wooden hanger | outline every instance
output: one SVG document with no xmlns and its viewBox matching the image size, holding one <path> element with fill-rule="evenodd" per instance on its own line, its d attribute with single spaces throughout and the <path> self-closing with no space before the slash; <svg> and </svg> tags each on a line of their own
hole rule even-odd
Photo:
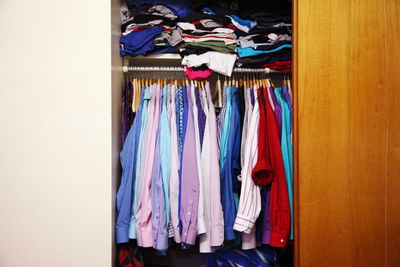
<svg viewBox="0 0 400 267">
<path fill-rule="evenodd" d="M 216 86 L 218 99 L 217 107 L 220 108 L 222 107 L 222 99 L 221 84 L 219 77 L 219 74 L 218 77 Z"/>
</svg>

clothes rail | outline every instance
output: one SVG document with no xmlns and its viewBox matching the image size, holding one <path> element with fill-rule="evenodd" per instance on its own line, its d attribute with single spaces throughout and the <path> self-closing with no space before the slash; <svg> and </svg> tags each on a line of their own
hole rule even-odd
<svg viewBox="0 0 400 267">
<path fill-rule="evenodd" d="M 185 71 L 185 67 L 164 67 L 154 66 L 150 67 L 136 66 L 123 66 L 122 68 L 123 72 L 158 72 L 176 72 Z M 234 67 L 233 72 L 244 73 L 288 73 L 283 71 L 278 71 L 267 68 L 235 68 Z"/>
</svg>

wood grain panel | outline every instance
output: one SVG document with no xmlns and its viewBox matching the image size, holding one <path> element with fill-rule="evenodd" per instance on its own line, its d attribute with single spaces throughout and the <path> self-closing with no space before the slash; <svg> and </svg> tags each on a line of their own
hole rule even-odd
<svg viewBox="0 0 400 267">
<path fill-rule="evenodd" d="M 400 1 L 394 0 L 386 1 L 385 19 L 387 20 L 385 33 L 386 39 L 386 49 L 385 54 L 387 62 L 387 86 L 388 92 L 387 96 L 388 106 L 388 152 L 387 156 L 388 162 L 387 193 L 387 253 L 386 251 L 387 266 L 392 267 L 400 266 L 400 175 L 400 74 L 400 69 L 399 65 L 400 55 L 400 39 L 399 35 L 400 29 L 400 24 L 399 20 L 400 12 Z"/>
<path fill-rule="evenodd" d="M 398 230 L 399 217 L 396 208 L 399 202 L 392 200 L 396 205 L 388 205 L 387 193 L 393 197 L 399 194 L 399 125 L 397 121 L 388 128 L 388 122 L 399 117 L 399 96 L 392 96 L 398 88 L 398 77 L 393 77 L 391 82 L 387 80 L 389 72 L 394 76 L 398 75 L 398 10 L 396 1 L 366 0 L 332 0 L 328 1 L 308 0 L 299 0 L 295 5 L 296 28 L 295 79 L 297 94 L 297 173 L 298 177 L 297 212 L 297 265 L 302 266 L 385 266 L 385 255 L 392 257 L 391 262 L 398 262 L 399 239 L 394 235 L 386 242 L 387 236 Z M 390 55 L 384 52 L 390 50 Z"/>
</svg>

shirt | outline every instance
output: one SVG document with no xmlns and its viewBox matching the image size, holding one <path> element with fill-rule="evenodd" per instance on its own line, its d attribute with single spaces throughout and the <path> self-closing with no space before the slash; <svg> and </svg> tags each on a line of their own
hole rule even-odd
<svg viewBox="0 0 400 267">
<path fill-rule="evenodd" d="M 162 100 L 160 120 L 154 156 L 154 160 L 151 186 L 152 198 L 152 211 L 153 247 L 158 250 L 160 254 L 165 254 L 165 252 L 168 247 L 168 235 L 169 213 L 169 204 L 168 187 L 164 188 L 167 182 L 169 187 L 169 171 L 170 167 L 168 154 L 170 145 L 169 134 L 167 111 L 167 100 L 167 88 L 165 85 L 162 91 Z M 158 109 L 154 112 L 160 112 Z"/>
<path fill-rule="evenodd" d="M 257 163 L 252 173 L 253 176 L 258 175 L 262 175 L 262 173 L 267 173 L 271 177 L 270 202 L 270 225 L 271 231 L 269 245 L 277 247 L 283 247 L 286 245 L 290 231 L 290 212 L 288 194 L 288 190 L 286 182 L 285 173 L 278 134 L 277 122 L 275 118 L 271 107 L 268 101 L 266 91 L 262 96 L 264 100 L 263 102 L 266 121 L 266 133 L 263 141 L 268 149 L 268 153 L 259 153 L 264 156 Z M 270 169 L 264 169 L 264 166 L 270 166 Z M 269 154 L 269 157 L 264 157 Z"/>
<path fill-rule="evenodd" d="M 274 93 L 274 89 L 272 86 L 267 89 L 271 92 L 270 93 L 271 99 L 274 104 L 274 109 L 275 117 L 277 121 L 278 125 L 279 137 L 280 139 L 280 135 L 282 126 L 282 110 L 276 98 L 275 91 Z"/>
<path fill-rule="evenodd" d="M 138 246 L 149 247 L 153 246 L 152 229 L 152 212 L 151 189 L 151 181 L 152 169 L 154 161 L 154 154 L 156 143 L 156 139 L 158 131 L 159 115 L 159 107 L 160 87 L 158 83 L 154 88 L 155 90 L 153 103 L 149 103 L 152 109 L 149 109 L 148 115 L 151 120 L 148 120 L 152 123 L 148 130 L 149 137 L 146 146 L 148 149 L 144 168 L 142 168 L 142 180 L 140 186 L 141 194 L 139 197 L 139 201 L 136 213 L 137 222 L 136 225 Z"/>
<path fill-rule="evenodd" d="M 135 178 L 134 179 L 134 185 L 133 192 L 134 192 L 129 229 L 129 238 L 136 239 L 136 211 L 140 193 L 139 189 L 140 179 L 140 175 L 142 160 L 143 143 L 145 139 L 144 134 L 147 122 L 147 113 L 149 104 L 151 97 L 151 92 L 150 87 L 143 87 L 142 92 L 143 90 L 143 100 L 141 114 L 141 124 L 139 133 L 137 150 L 135 150 L 136 156 L 135 170 L 133 174 Z"/>
<path fill-rule="evenodd" d="M 193 114 L 193 119 L 195 139 L 195 151 L 196 155 L 197 165 L 198 166 L 197 171 L 199 182 L 199 198 L 197 216 L 197 233 L 198 235 L 202 234 L 206 232 L 204 217 L 204 197 L 203 178 L 201 164 L 201 153 L 200 134 L 199 129 L 198 112 L 198 108 L 196 100 L 196 94 L 199 90 L 199 88 L 195 87 L 192 80 L 189 90 L 189 97 L 191 97 L 192 108 Z M 200 108 L 201 110 L 201 105 Z"/>
<path fill-rule="evenodd" d="M 231 147 L 228 142 L 230 134 L 230 123 L 233 122 L 233 118 L 231 116 L 231 87 L 226 87 L 226 109 L 224 118 L 223 123 L 221 140 L 220 149 L 220 158 L 221 192 L 221 201 L 223 209 L 224 215 L 225 240 L 233 240 L 235 237 L 233 229 L 233 225 L 235 218 L 236 214 L 236 210 L 233 193 L 232 165 L 231 159 L 232 155 L 232 151 Z"/>
<path fill-rule="evenodd" d="M 195 90 L 196 104 L 198 112 L 198 123 L 200 139 L 200 143 L 201 147 L 202 147 L 204 135 L 206 120 L 206 116 L 201 104 L 200 95 L 200 90 Z"/>
<path fill-rule="evenodd" d="M 290 238 L 293 239 L 293 178 L 293 154 L 291 142 L 291 121 L 290 116 L 291 114 L 289 106 L 285 101 L 282 96 L 283 92 L 282 88 L 275 88 L 275 94 L 280 105 L 282 109 L 282 120 L 281 143 L 281 148 L 283 160 L 285 171 L 286 180 L 288 191 L 290 210 L 291 225 Z"/>
<path fill-rule="evenodd" d="M 135 171 L 136 155 L 136 151 L 139 144 L 139 136 L 141 124 L 141 119 L 143 95 L 144 90 L 142 90 L 141 103 L 138 109 L 135 119 L 131 128 L 128 133 L 127 137 L 120 155 L 121 166 L 122 168 L 121 183 L 117 193 L 117 209 L 116 232 L 116 243 L 124 243 L 129 241 L 129 227 L 131 215 L 131 209 L 132 197 L 135 192 L 132 190 L 135 177 L 134 175 Z"/>
<path fill-rule="evenodd" d="M 203 186 L 205 198 L 204 199 L 204 216 L 206 227 L 206 233 L 200 235 L 200 252 L 205 253 L 212 252 L 214 248 L 222 245 L 224 238 L 224 219 L 220 195 L 220 184 L 219 161 L 218 157 L 219 155 L 217 139 L 217 128 L 215 111 L 211 96 L 209 83 L 206 83 L 205 88 L 201 93 L 202 106 L 206 115 L 206 121 L 204 137 L 204 148 L 201 152 L 201 165 L 203 176 Z"/>
<path fill-rule="evenodd" d="M 245 150 L 245 162 L 241 174 L 242 178 L 241 195 L 240 195 L 238 212 L 235 220 L 234 229 L 240 232 L 250 234 L 261 210 L 261 199 L 259 186 L 255 185 L 251 176 L 253 168 L 257 161 L 258 143 L 258 124 L 260 115 L 259 106 L 256 93 L 259 89 L 254 89 L 255 95 L 255 101 L 248 135 L 248 139 Z"/>
<path fill-rule="evenodd" d="M 181 199 L 180 212 L 180 216 L 182 227 L 182 233 L 181 238 L 184 243 L 191 245 L 195 244 L 197 233 L 197 217 L 199 197 L 199 185 L 198 168 L 196 156 L 196 148 L 194 126 L 193 110 L 191 98 L 187 96 L 187 103 L 188 103 L 186 112 L 187 116 L 187 123 L 184 141 L 182 157 L 181 191 L 180 194 Z M 184 95 L 187 89 L 188 88 L 183 87 Z"/>
<path fill-rule="evenodd" d="M 170 102 L 171 100 L 169 114 L 170 112 L 170 125 L 171 147 L 170 151 L 171 161 L 171 168 L 170 185 L 169 183 L 170 191 L 171 219 L 170 217 L 173 233 L 174 239 L 176 243 L 181 243 L 179 228 L 179 219 L 178 215 L 179 207 L 179 171 L 180 165 L 178 147 L 178 141 L 176 117 L 176 105 L 175 101 L 176 85 L 172 85 L 170 91 L 171 95 Z"/>
</svg>

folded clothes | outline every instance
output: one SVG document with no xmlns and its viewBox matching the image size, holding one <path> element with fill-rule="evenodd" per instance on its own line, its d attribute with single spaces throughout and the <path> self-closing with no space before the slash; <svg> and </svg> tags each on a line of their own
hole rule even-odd
<svg viewBox="0 0 400 267">
<path fill-rule="evenodd" d="M 235 37 L 229 34 L 217 33 L 210 33 L 212 34 L 201 35 L 203 36 L 198 36 L 191 34 L 192 35 L 187 34 L 183 34 L 181 35 L 184 41 L 187 42 L 196 42 L 215 41 L 222 41 L 226 44 L 236 44 L 236 42 L 237 42 Z"/>
<path fill-rule="evenodd" d="M 231 20 L 233 25 L 234 25 L 239 29 L 247 33 L 255 26 L 257 25 L 257 21 L 245 20 L 235 15 L 230 15 L 228 16 Z"/>
<path fill-rule="evenodd" d="M 121 56 L 135 56 L 140 55 L 152 50 L 154 47 L 153 39 L 162 33 L 163 29 L 161 26 L 157 28 L 152 28 L 137 32 L 132 32 L 126 35 L 121 36 L 120 41 L 120 52 Z"/>
<path fill-rule="evenodd" d="M 280 71 L 291 71 L 292 69 L 292 61 L 290 60 L 286 61 L 277 61 L 273 63 L 269 64 L 265 64 L 261 66 L 264 68 L 268 68 Z"/>
<path fill-rule="evenodd" d="M 277 52 L 268 54 L 264 54 L 256 56 L 240 58 L 237 59 L 236 64 L 241 67 L 250 68 L 256 68 L 261 66 L 265 64 L 271 64 L 278 61 L 286 61 L 291 60 L 292 55 L 291 53 L 291 49 L 284 49 Z"/>
<path fill-rule="evenodd" d="M 220 41 L 205 41 L 203 42 L 197 42 L 187 43 L 182 47 L 190 47 L 190 46 L 194 47 L 198 47 L 209 48 L 210 50 L 223 52 L 230 53 L 234 53 L 236 50 L 236 45 L 234 44 L 225 44 L 224 42 Z"/>
<path fill-rule="evenodd" d="M 212 70 L 216 72 L 220 73 L 224 75 L 231 76 L 236 59 L 236 54 L 232 54 L 212 51 L 203 54 L 197 55 L 191 55 L 185 56 L 182 60 L 182 65 L 185 65 L 189 67 L 196 67 L 200 66 L 204 64 L 208 66 Z"/>
<path fill-rule="evenodd" d="M 258 51 L 267 51 L 275 49 L 283 45 L 290 45 L 293 43 L 290 41 L 284 41 L 274 44 L 256 44 L 251 48 Z"/>
<path fill-rule="evenodd" d="M 187 17 L 185 16 L 192 11 L 191 9 L 172 0 L 130 0 L 132 1 L 127 1 L 129 7 L 130 6 L 148 4 L 158 4 L 163 5 L 167 7 L 174 12 L 175 15 L 181 18 Z"/>
<path fill-rule="evenodd" d="M 229 25 L 231 21 L 228 17 L 225 17 L 216 15 L 208 14 L 200 12 L 191 12 L 187 14 L 187 16 L 183 19 L 188 22 L 200 21 L 204 19 L 209 19 L 215 22 L 225 26 Z"/>
<path fill-rule="evenodd" d="M 286 71 L 291 68 L 291 25 L 292 27 L 290 14 L 274 10 L 281 10 L 275 6 L 267 9 L 246 9 L 247 4 L 242 2 L 240 12 L 237 6 L 236 11 L 232 10 L 232 3 L 222 1 L 210 6 L 198 6 L 197 10 L 188 8 L 183 2 L 187 3 L 187 0 L 131 0 L 121 6 L 121 28 L 122 34 L 120 52 L 122 56 L 129 56 L 146 55 L 158 53 L 174 53 L 179 52 L 182 58 L 182 64 L 188 66 L 188 77 L 202 77 L 214 71 L 230 76 L 235 65 L 246 67 L 259 67 L 263 66 Z M 263 2 L 259 6 L 266 7 L 271 5 Z M 259 10 L 269 10 L 265 12 Z"/>
<path fill-rule="evenodd" d="M 186 67 L 185 70 L 185 74 L 188 78 L 192 80 L 208 78 L 213 72 L 213 71 L 209 69 L 201 70 L 195 70 L 195 69 L 190 67 Z"/>
<path fill-rule="evenodd" d="M 239 43 L 242 48 L 251 47 L 255 48 L 253 47 L 268 45 L 274 45 L 280 43 L 284 44 L 285 43 L 290 43 L 291 41 L 291 36 L 284 34 L 278 35 L 274 33 L 270 33 L 272 34 L 265 35 L 261 35 L 255 34 L 247 36 L 243 36 L 239 38 Z"/>
<path fill-rule="evenodd" d="M 256 50 L 252 48 L 248 47 L 247 48 L 243 48 L 239 46 L 237 49 L 239 57 L 241 58 L 255 56 L 263 54 L 276 52 L 283 49 L 292 48 L 292 45 L 286 44 L 282 45 L 270 50 Z"/>
<path fill-rule="evenodd" d="M 258 22 L 258 24 L 268 23 L 275 22 L 287 22 L 287 23 L 291 22 L 291 16 L 289 15 L 283 14 L 279 14 L 268 12 L 263 12 L 259 11 L 261 12 L 255 12 L 250 15 L 250 18 Z"/>
<path fill-rule="evenodd" d="M 183 41 L 183 38 L 181 36 L 182 32 L 178 27 L 178 29 L 167 31 L 163 31 L 160 37 L 155 38 L 155 41 L 159 41 L 164 40 L 168 41 L 171 46 L 176 46 Z"/>
</svg>

